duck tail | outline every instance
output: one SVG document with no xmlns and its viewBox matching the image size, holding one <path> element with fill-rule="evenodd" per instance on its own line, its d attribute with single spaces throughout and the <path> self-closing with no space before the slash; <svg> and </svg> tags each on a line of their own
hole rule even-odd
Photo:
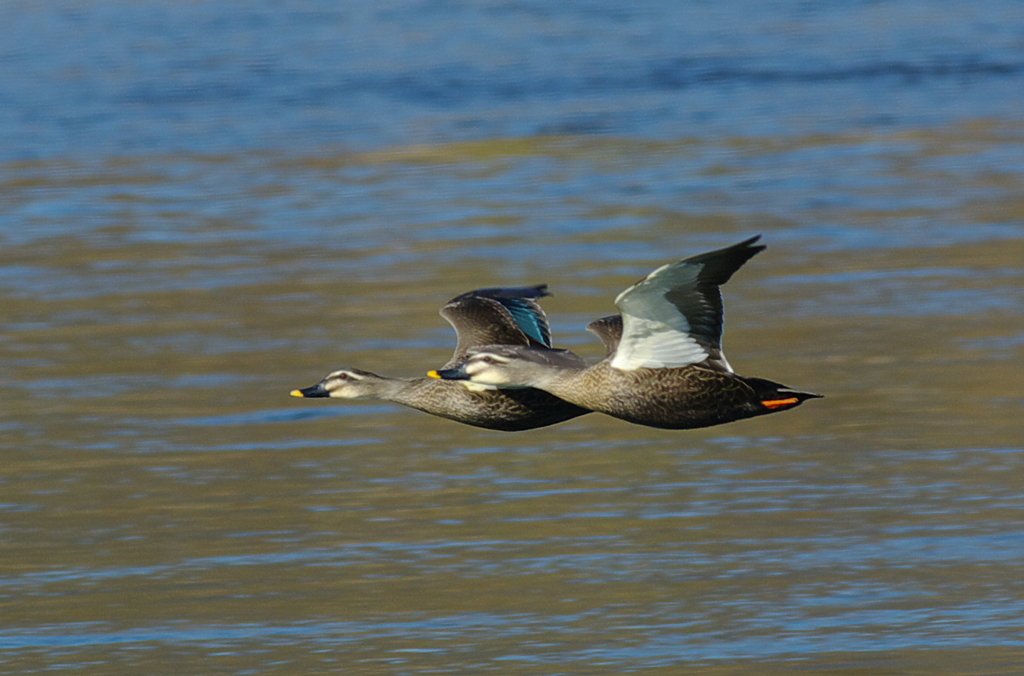
<svg viewBox="0 0 1024 676">
<path fill-rule="evenodd" d="M 822 395 L 795 390 L 784 385 L 760 378 L 744 378 L 745 382 L 754 389 L 757 399 L 766 412 L 785 410 L 796 407 L 807 400 L 824 397 Z"/>
</svg>

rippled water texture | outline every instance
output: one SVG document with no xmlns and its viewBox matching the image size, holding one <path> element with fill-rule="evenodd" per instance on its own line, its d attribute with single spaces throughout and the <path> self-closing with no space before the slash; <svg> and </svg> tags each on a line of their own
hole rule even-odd
<svg viewBox="0 0 1024 676">
<path fill-rule="evenodd" d="M 616 3 L 173 3 L 139 2 L 8 3 L 0 30 L 0 655 L 4 673 L 699 674 L 1019 674 L 1024 666 L 1024 491 L 1024 272 L 1024 23 L 1016 3 L 650 3 L 631 9 Z M 615 294 L 656 266 L 760 233 L 768 246 L 725 286 L 727 353 L 736 370 L 827 395 L 793 411 L 702 430 L 666 433 L 591 414 L 555 427 L 514 434 L 478 430 L 383 402 L 348 403 L 287 397 L 339 366 L 416 376 L 448 359 L 454 335 L 436 310 L 450 297 L 476 287 L 549 283 L 556 296 L 544 300 L 558 344 L 596 359 L 602 350 L 583 325 L 612 311 Z"/>
</svg>

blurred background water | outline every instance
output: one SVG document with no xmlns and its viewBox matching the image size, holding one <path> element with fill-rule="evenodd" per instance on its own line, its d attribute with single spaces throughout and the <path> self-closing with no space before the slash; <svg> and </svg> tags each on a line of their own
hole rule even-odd
<svg viewBox="0 0 1024 676">
<path fill-rule="evenodd" d="M 1020 674 L 1024 661 L 1023 526 L 1024 15 L 1018 2 L 512 2 L 77 2 L 0 4 L 0 662 L 7 673 L 635 673 Z M 452 295 L 485 286 L 549 283 L 556 296 L 545 300 L 558 344 L 596 358 L 601 350 L 582 326 L 613 310 L 613 296 L 654 266 L 760 233 L 769 247 L 726 286 L 727 352 L 736 370 L 827 395 L 794 411 L 705 430 L 666 433 L 594 415 L 517 435 L 474 429 L 389 404 L 294 400 L 286 395 L 344 364 L 394 375 L 418 375 L 449 357 L 454 335 L 436 311 Z"/>
</svg>

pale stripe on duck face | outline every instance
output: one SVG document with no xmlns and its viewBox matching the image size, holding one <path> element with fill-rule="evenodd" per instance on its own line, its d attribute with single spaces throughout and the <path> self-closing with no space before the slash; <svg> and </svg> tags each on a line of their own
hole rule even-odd
<svg viewBox="0 0 1024 676">
<path fill-rule="evenodd" d="M 344 399 L 377 398 L 382 394 L 382 388 L 385 384 L 386 379 L 374 373 L 352 368 L 346 368 L 337 370 L 329 374 L 315 385 L 303 389 L 291 391 L 291 395 L 296 397 L 319 398 L 326 397 Z"/>
</svg>

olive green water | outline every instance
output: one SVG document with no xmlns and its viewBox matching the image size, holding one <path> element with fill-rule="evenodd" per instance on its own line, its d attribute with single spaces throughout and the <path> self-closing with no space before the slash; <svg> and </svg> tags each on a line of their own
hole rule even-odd
<svg viewBox="0 0 1024 676">
<path fill-rule="evenodd" d="M 0 166 L 0 200 L 21 226 L 2 232 L 0 551 L 0 671 L 76 673 L 217 673 L 676 674 L 1019 674 L 1024 666 L 1022 358 L 1024 354 L 1024 133 L 981 122 L 921 132 L 653 143 L 616 139 L 547 138 L 403 149 L 369 154 L 164 156 L 89 163 L 23 162 Z M 444 362 L 455 343 L 437 309 L 450 297 L 475 287 L 548 283 L 556 295 L 544 301 L 559 345 L 596 357 L 601 349 L 582 327 L 610 311 L 616 293 L 661 263 L 741 240 L 755 232 L 769 245 L 725 287 L 727 353 L 736 370 L 827 395 L 790 412 L 703 430 L 664 433 L 592 414 L 559 426 L 516 434 L 478 430 L 389 404 L 296 400 L 286 396 L 343 364 L 394 375 L 417 375 Z"/>
</svg>

